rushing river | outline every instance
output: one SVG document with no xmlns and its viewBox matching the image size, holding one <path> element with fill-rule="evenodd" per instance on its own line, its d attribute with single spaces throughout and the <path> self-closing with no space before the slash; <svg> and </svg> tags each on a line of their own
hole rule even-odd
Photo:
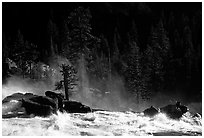
<svg viewBox="0 0 204 138">
<path fill-rule="evenodd" d="M 198 135 L 202 135 L 202 119 L 198 117 L 192 118 L 191 114 L 187 112 L 180 120 L 172 120 L 168 118 L 165 114 L 159 114 L 151 118 L 149 117 L 144 117 L 143 113 L 123 112 L 96 111 L 98 112 L 89 113 L 85 114 L 77 113 L 72 114 L 66 113 L 60 113 L 60 112 L 56 115 L 52 115 L 46 118 L 37 117 L 33 118 L 11 118 L 2 120 L 2 132 L 3 136 L 12 135 L 31 136 L 29 135 L 36 136 L 59 135 L 86 136 L 137 136 L 160 135 L 178 135 L 176 136 L 184 135 L 188 135 L 193 136 Z"/>
</svg>

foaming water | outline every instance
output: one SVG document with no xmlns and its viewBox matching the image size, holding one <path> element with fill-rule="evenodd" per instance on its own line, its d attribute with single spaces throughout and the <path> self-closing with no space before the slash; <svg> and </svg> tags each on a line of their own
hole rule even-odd
<svg viewBox="0 0 204 138">
<path fill-rule="evenodd" d="M 202 118 L 192 118 L 192 115 L 190 113 L 186 113 L 180 120 L 172 120 L 168 118 L 165 114 L 159 114 L 151 118 L 143 116 L 143 113 L 123 112 L 96 111 L 98 112 L 84 114 L 78 113 L 71 114 L 67 113 L 60 113 L 59 111 L 57 115 L 52 115 L 47 118 L 34 117 L 36 118 L 18 118 L 2 119 L 2 131 L 3 135 L 20 135 L 25 136 L 32 135 L 36 136 L 57 135 L 88 136 L 136 136 L 159 135 L 202 135 Z"/>
</svg>

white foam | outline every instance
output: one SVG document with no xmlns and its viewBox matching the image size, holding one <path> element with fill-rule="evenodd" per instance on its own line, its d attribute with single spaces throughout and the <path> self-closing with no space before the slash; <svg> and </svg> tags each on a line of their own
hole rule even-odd
<svg viewBox="0 0 204 138">
<path fill-rule="evenodd" d="M 197 120 L 193 118 L 188 114 L 181 118 L 180 121 L 176 120 L 172 120 L 168 118 L 165 114 L 159 114 L 152 118 L 146 117 L 142 114 L 129 112 L 124 113 L 122 112 L 115 112 L 99 111 L 94 113 L 82 114 L 78 113 L 76 114 L 58 113 L 57 115 L 53 115 L 47 118 L 42 118 L 38 117 L 26 119 L 27 118 L 19 118 L 3 119 L 2 123 L 3 131 L 3 135 L 32 135 L 36 136 L 53 135 L 67 135 L 78 136 L 82 135 L 105 136 L 111 136 L 121 135 L 121 136 L 152 135 L 153 133 L 164 132 L 177 132 L 188 133 L 193 132 L 201 134 L 202 132 L 202 121 L 197 118 Z"/>
</svg>

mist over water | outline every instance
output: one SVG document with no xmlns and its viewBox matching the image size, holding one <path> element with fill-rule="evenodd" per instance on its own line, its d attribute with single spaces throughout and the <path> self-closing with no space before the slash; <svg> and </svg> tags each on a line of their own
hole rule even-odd
<svg viewBox="0 0 204 138">
<path fill-rule="evenodd" d="M 172 94 L 168 94 L 160 92 L 155 95 L 149 100 L 140 100 L 139 105 L 136 102 L 135 98 L 127 93 L 124 86 L 124 82 L 123 78 L 115 74 L 111 76 L 111 80 L 107 80 L 105 83 L 101 81 L 95 80 L 89 76 L 86 70 L 86 63 L 83 57 L 79 61 L 78 67 L 77 69 L 79 78 L 78 85 L 79 87 L 74 92 L 70 94 L 70 99 L 79 101 L 93 108 L 99 108 L 108 110 L 113 111 L 132 111 L 141 112 L 152 105 L 158 108 L 164 106 L 168 104 L 174 104 L 178 101 L 180 101 L 188 106 L 189 106 L 191 112 L 195 113 L 197 112 L 202 113 L 202 103 L 198 102 L 199 103 L 186 103 L 182 96 L 177 92 L 172 92 Z M 13 76 L 7 79 L 7 83 L 2 86 L 2 99 L 11 94 L 20 92 L 21 93 L 33 93 L 39 95 L 44 95 L 44 92 L 48 90 L 54 91 L 56 86 L 54 85 L 58 82 L 63 79 L 60 66 L 63 64 L 71 64 L 67 59 L 60 56 L 54 56 L 49 58 L 48 65 L 51 72 L 47 78 L 43 80 L 35 80 L 27 78 L 24 78 L 20 76 Z M 54 92 L 60 92 L 64 94 L 64 90 L 59 90 Z"/>
<path fill-rule="evenodd" d="M 93 108 L 97 108 L 109 110 L 110 111 L 100 111 L 84 114 L 77 113 L 73 114 L 57 112 L 58 113 L 45 118 L 38 117 L 30 118 L 18 118 L 2 119 L 2 131 L 3 136 L 11 135 L 32 136 L 32 135 L 39 136 L 69 135 L 74 136 L 141 136 L 164 135 L 202 135 L 202 118 L 192 118 L 193 114 L 188 112 L 179 120 L 171 120 L 164 114 L 159 113 L 159 114 L 152 118 L 146 117 L 141 113 L 128 112 L 130 111 L 141 112 L 152 105 L 156 107 L 162 107 L 168 104 L 175 104 L 176 101 L 185 102 L 181 95 L 166 95 L 162 93 L 159 93 L 147 101 L 140 101 L 140 105 L 137 105 L 135 99 L 126 93 L 123 79 L 118 75 L 112 75 L 112 79 L 108 81 L 104 84 L 91 78 L 85 70 L 86 68 L 84 60 L 80 60 L 80 65 L 78 69 L 79 81 L 79 88 L 81 85 L 81 89 L 76 89 L 77 91 L 71 94 L 69 99 L 79 101 Z M 22 93 L 33 93 L 39 95 L 44 95 L 44 92 L 48 90 L 55 90 L 55 82 L 62 80 L 62 76 L 60 72 L 60 64 L 70 64 L 69 61 L 61 57 L 53 57 L 49 65 L 53 72 L 47 79 L 38 81 L 18 76 L 13 76 L 7 79 L 7 83 L 3 85 L 2 94 L 2 98 L 17 92 Z M 195 113 L 197 112 L 202 113 L 202 103 L 185 103 L 190 107 L 190 112 Z M 99 89 L 106 86 L 105 92 Z M 54 91 L 56 92 L 60 92 L 64 94 L 64 90 Z M 119 111 L 126 111 L 124 112 L 117 112 Z"/>
</svg>

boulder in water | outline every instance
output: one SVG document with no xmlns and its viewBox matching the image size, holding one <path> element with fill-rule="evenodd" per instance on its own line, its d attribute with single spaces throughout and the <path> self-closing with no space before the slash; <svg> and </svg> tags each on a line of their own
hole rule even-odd
<svg viewBox="0 0 204 138">
<path fill-rule="evenodd" d="M 188 107 L 184 105 L 180 105 L 182 104 L 179 102 L 176 103 L 177 108 L 179 108 L 182 112 L 183 114 L 187 112 L 188 111 L 189 111 Z"/>
<path fill-rule="evenodd" d="M 4 118 L 17 117 L 21 117 L 21 116 L 26 114 L 25 109 L 26 108 L 22 107 L 22 99 L 27 99 L 32 98 L 37 96 L 38 95 L 34 95 L 31 93 L 25 93 L 27 94 L 19 93 L 15 93 L 11 95 L 6 97 L 2 100 L 2 117 Z"/>
<path fill-rule="evenodd" d="M 152 117 L 159 113 L 159 110 L 152 106 L 151 107 L 146 109 L 146 110 L 143 111 L 144 115 L 147 116 Z"/>
<path fill-rule="evenodd" d="M 166 115 L 173 119 L 178 119 L 182 117 L 182 115 L 188 111 L 188 109 L 185 105 L 181 105 L 180 102 L 178 102 L 174 105 L 168 105 L 164 107 L 160 108 L 160 111 L 163 113 L 168 114 Z"/>
<path fill-rule="evenodd" d="M 32 114 L 40 116 L 47 116 L 51 114 L 52 113 L 56 113 L 56 112 L 58 108 L 58 99 L 53 99 L 49 97 L 45 96 L 41 96 L 35 95 L 31 93 L 21 94 L 23 93 L 15 93 L 3 99 L 3 110 L 2 108 L 3 113 L 3 117 L 21 117 L 22 114 L 28 115 Z"/>
<path fill-rule="evenodd" d="M 38 96 L 30 98 L 28 100 L 38 104 L 41 105 L 46 105 L 51 106 L 54 111 L 56 112 L 58 108 L 58 103 L 57 99 L 53 99 L 46 96 Z"/>
<path fill-rule="evenodd" d="M 92 111 L 91 108 L 87 106 L 82 104 L 82 103 L 75 101 L 64 101 L 64 105 L 63 108 L 66 112 L 73 113 L 87 113 Z"/>
<path fill-rule="evenodd" d="M 27 114 L 28 115 L 41 116 L 45 117 L 51 115 L 54 111 L 55 110 L 51 107 L 53 106 L 40 104 L 39 103 L 31 101 L 32 100 L 26 100 L 22 99 L 22 107 L 24 107 Z"/>
<path fill-rule="evenodd" d="M 201 120 L 202 116 L 198 113 L 196 113 L 191 117 L 194 118 L 200 118 Z"/>
<path fill-rule="evenodd" d="M 64 96 L 61 94 L 56 93 L 51 91 L 46 91 L 45 94 L 47 96 L 41 96 L 35 95 L 31 93 L 21 94 L 23 93 L 16 93 L 12 95 L 5 98 L 4 99 L 2 102 L 3 102 L 3 115 L 6 117 L 11 117 L 15 116 L 16 117 L 20 117 L 18 111 L 24 111 L 24 114 L 30 116 L 30 115 L 39 116 L 47 116 L 52 114 L 53 113 L 57 113 L 55 112 L 59 109 L 61 111 L 65 110 L 66 112 L 73 113 L 87 113 L 92 111 L 91 108 L 79 102 L 75 101 L 64 101 Z M 13 112 L 13 115 L 9 115 L 7 114 L 11 112 Z"/>
<path fill-rule="evenodd" d="M 25 93 L 27 94 L 19 93 L 15 93 L 11 95 L 6 97 L 2 100 L 2 103 L 9 102 L 12 100 L 17 100 L 18 101 L 24 98 L 24 99 L 28 99 L 36 96 L 38 96 L 31 93 Z"/>
<path fill-rule="evenodd" d="M 11 102 L 6 102 L 2 104 L 2 118 L 18 117 L 19 115 L 26 114 L 24 108 L 22 106 L 22 102 L 20 101 L 14 100 L 9 101 Z"/>
<path fill-rule="evenodd" d="M 50 91 L 46 91 L 45 94 L 46 96 L 51 98 L 56 101 L 57 100 L 58 109 L 61 111 L 63 110 L 63 103 L 64 97 L 61 93 L 57 93 Z"/>
</svg>

